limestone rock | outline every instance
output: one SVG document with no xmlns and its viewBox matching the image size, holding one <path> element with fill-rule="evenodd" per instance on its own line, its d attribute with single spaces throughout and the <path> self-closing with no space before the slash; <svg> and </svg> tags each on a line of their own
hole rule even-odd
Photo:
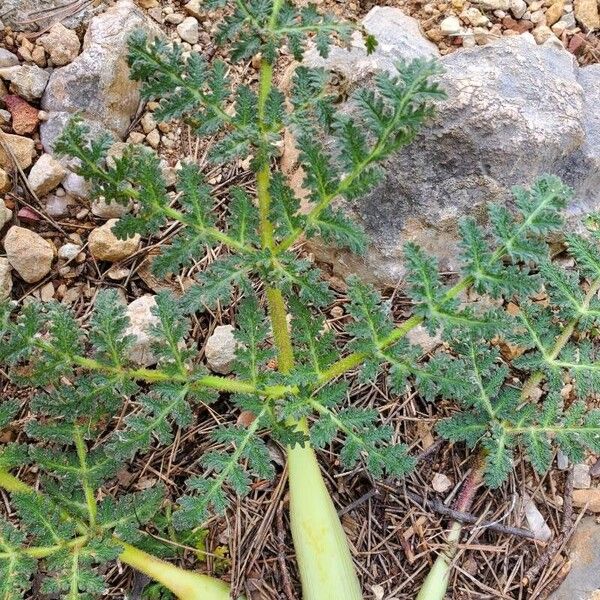
<svg viewBox="0 0 600 600">
<path fill-rule="evenodd" d="M 150 332 L 151 326 L 159 324 L 159 318 L 153 314 L 153 310 L 156 306 L 155 296 L 147 294 L 135 300 L 128 305 L 126 312 L 130 322 L 125 334 L 134 337 L 133 345 L 128 349 L 127 354 L 128 358 L 134 363 L 138 365 L 147 367 L 156 364 L 157 359 L 152 350 L 152 344 L 156 342 L 156 338 L 153 337 Z"/>
<path fill-rule="evenodd" d="M 19 65 L 19 60 L 17 56 L 13 53 L 3 48 L 0 48 L 0 68 L 10 67 L 14 66 Z"/>
<path fill-rule="evenodd" d="M 234 327 L 230 325 L 222 325 L 216 327 L 212 335 L 208 338 L 205 350 L 205 354 L 208 367 L 214 372 L 222 374 L 229 374 L 232 370 L 235 359 L 235 353 L 237 346 L 237 342 L 234 336 Z"/>
<path fill-rule="evenodd" d="M 89 247 L 91 254 L 98 260 L 113 262 L 117 262 L 125 259 L 132 255 L 138 248 L 141 238 L 139 234 L 127 239 L 123 240 L 118 239 L 112 231 L 113 227 L 117 224 L 118 219 L 111 219 L 101 226 L 93 230 L 88 237 Z"/>
<path fill-rule="evenodd" d="M 81 200 L 85 200 L 89 198 L 91 187 L 90 183 L 86 181 L 83 177 L 70 171 L 63 180 L 62 185 L 66 193 L 74 198 Z"/>
<path fill-rule="evenodd" d="M 35 65 L 20 65 L 0 69 L 0 78 L 11 82 L 10 90 L 27 100 L 33 101 L 41 98 L 47 85 L 50 76 L 48 72 Z"/>
<path fill-rule="evenodd" d="M 35 143 L 31 138 L 10 134 L 3 134 L 3 141 L 7 144 L 15 158 L 16 162 L 22 169 L 26 169 L 31 165 L 35 150 Z M 0 167 L 10 171 L 15 167 L 10 153 L 6 152 L 3 146 L 0 144 Z"/>
<path fill-rule="evenodd" d="M 598 598 L 598 589 L 600 589 L 600 554 L 596 550 L 600 543 L 600 529 L 594 517 L 584 517 L 579 523 L 575 532 L 569 542 L 568 547 L 571 566 L 568 574 L 557 590 L 550 595 L 549 600 L 594 600 Z"/>
<path fill-rule="evenodd" d="M 12 186 L 10 177 L 5 170 L 0 168 L 0 194 L 6 193 L 10 190 Z M 2 218 L 1 213 L 0 216 L 0 229 L 2 226 Z M 3 211 L 0 208 L 0 213 Z"/>
<path fill-rule="evenodd" d="M 29 283 L 35 283 L 41 280 L 50 272 L 55 252 L 54 246 L 38 234 L 28 229 L 16 226 L 12 226 L 8 231 L 4 240 L 4 246 L 8 260 L 23 280 Z"/>
<path fill-rule="evenodd" d="M 198 21 L 193 17 L 191 16 L 184 19 L 177 27 L 177 32 L 179 36 L 182 40 L 187 42 L 191 44 L 196 44 L 199 39 L 199 26 Z"/>
<path fill-rule="evenodd" d="M 75 259 L 79 254 L 83 248 L 79 244 L 71 243 L 67 243 L 58 248 L 58 258 L 68 261 Z"/>
<path fill-rule="evenodd" d="M 62 23 L 58 22 L 51 27 L 47 34 L 39 38 L 39 44 L 46 50 L 55 66 L 63 66 L 71 62 L 78 56 L 81 45 L 78 37 L 74 30 L 67 29 Z"/>
<path fill-rule="evenodd" d="M 11 267 L 9 262 L 7 258 L 0 257 L 0 301 L 7 300 L 10 296 L 12 289 L 13 281 L 12 283 Z"/>
<path fill-rule="evenodd" d="M 9 27 L 14 31 L 27 31 L 36 30 L 51 25 L 56 18 L 54 8 L 61 13 L 61 21 L 65 26 L 73 29 L 89 20 L 92 15 L 102 10 L 105 6 L 105 2 L 94 2 L 82 5 L 79 9 L 68 14 L 64 14 L 65 8 L 64 0 L 28 0 L 2 0 L 2 20 L 5 26 Z M 38 14 L 34 24 L 31 18 L 31 12 L 39 11 L 42 6 L 46 12 Z"/>
<path fill-rule="evenodd" d="M 13 214 L 12 210 L 8 209 L 5 204 L 4 200 L 0 200 L 0 230 L 12 219 L 12 214 Z"/>
<path fill-rule="evenodd" d="M 409 147 L 387 160 L 383 166 L 386 176 L 380 185 L 367 197 L 344 205 L 348 213 L 364 227 L 372 241 L 365 257 L 357 257 L 321 244 L 310 245 L 315 254 L 333 265 L 335 275 L 342 276 L 354 273 L 377 285 L 396 285 L 405 273 L 402 263 L 402 245 L 408 241 L 414 241 L 439 258 L 442 270 L 456 270 L 458 265 L 457 226 L 459 218 L 469 214 L 480 218 L 488 202 L 512 203 L 511 188 L 515 185 L 527 185 L 545 172 L 560 175 L 575 191 L 575 198 L 569 207 L 570 217 L 596 209 L 600 200 L 600 116 L 597 110 L 600 100 L 600 66 L 579 68 L 573 56 L 564 49 L 548 44 L 537 46 L 529 33 L 514 37 L 506 37 L 485 46 L 451 53 L 440 59 L 445 73 L 438 79 L 449 99 L 436 104 L 437 115 Z M 408 35 L 401 26 L 399 31 L 392 15 L 400 14 L 398 10 L 387 8 L 388 17 L 380 25 L 384 34 L 368 29 L 384 42 L 385 55 L 376 52 L 370 58 L 352 51 L 343 56 L 333 53 L 325 62 L 308 55 L 308 66 L 322 66 L 348 76 L 351 84 L 348 94 L 358 85 L 371 85 L 371 72 L 378 70 L 392 70 L 394 61 L 387 57 L 414 59 L 416 46 L 423 57 L 431 56 L 424 39 L 415 32 L 412 37 L 422 40 L 407 49 L 404 38 Z M 352 100 L 339 107 L 339 112 L 353 112 Z M 363 24 L 372 23 L 380 9 L 373 9 Z M 291 172 L 290 180 L 302 181 L 295 172 Z"/>
<path fill-rule="evenodd" d="M 579 463 L 574 465 L 573 470 L 573 487 L 576 489 L 586 489 L 590 488 L 591 484 L 591 480 L 590 469 L 589 465 L 583 463 Z"/>
<path fill-rule="evenodd" d="M 184 5 L 185 11 L 197 19 L 200 20 L 202 16 L 201 0 L 191 0 Z"/>
<path fill-rule="evenodd" d="M 61 183 L 67 172 L 63 165 L 55 159 L 49 154 L 42 154 L 32 168 L 28 176 L 28 181 L 34 193 L 41 197 L 53 190 Z"/>
<path fill-rule="evenodd" d="M 533 500 L 528 494 L 524 493 L 522 500 L 522 509 L 529 528 L 534 534 L 536 539 L 545 542 L 549 540 L 552 536 L 552 532 Z"/>
<path fill-rule="evenodd" d="M 92 214 L 103 219 L 116 219 L 120 218 L 132 210 L 133 204 L 131 201 L 127 206 L 116 202 L 106 202 L 104 198 L 100 198 L 93 201 L 91 205 Z"/>
<path fill-rule="evenodd" d="M 588 510 L 595 513 L 600 513 L 600 489 L 596 488 L 591 488 L 589 489 L 579 489 L 573 491 L 573 505 L 578 508 L 587 507 Z"/>
<path fill-rule="evenodd" d="M 442 473 L 435 473 L 432 479 L 432 487 L 436 492 L 440 493 L 444 493 L 448 491 L 452 487 L 452 483 L 450 479 L 446 475 Z"/>
<path fill-rule="evenodd" d="M 600 28 L 600 16 L 597 0 L 575 0 L 574 5 L 574 10 L 577 21 L 581 24 L 585 31 L 592 31 Z"/>
<path fill-rule="evenodd" d="M 115 5 L 102 14 L 92 19 L 84 39 L 82 53 L 70 64 L 54 70 L 42 100 L 42 108 L 49 112 L 49 119 L 40 128 L 42 142 L 46 151 L 51 151 L 54 141 L 72 114 L 81 113 L 91 126 L 92 134 L 107 130 L 119 138 L 123 137 L 138 106 L 139 100 L 139 84 L 130 80 L 127 62 L 127 40 L 134 30 L 141 29 L 152 35 L 158 35 L 159 31 L 144 13 L 130 0 L 119 0 Z"/>
</svg>

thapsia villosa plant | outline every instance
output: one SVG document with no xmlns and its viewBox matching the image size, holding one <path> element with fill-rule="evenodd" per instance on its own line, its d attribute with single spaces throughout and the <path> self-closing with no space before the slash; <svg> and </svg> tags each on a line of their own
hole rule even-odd
<svg viewBox="0 0 600 600">
<path fill-rule="evenodd" d="M 347 373 L 357 369 L 370 380 L 386 370 L 397 393 L 415 384 L 427 400 L 451 398 L 457 401 L 458 414 L 440 423 L 439 433 L 451 441 L 484 447 L 483 476 L 490 486 L 499 486 L 510 471 L 513 448 L 521 443 L 537 471 L 549 468 L 553 442 L 577 459 L 586 447 L 599 450 L 600 416 L 579 401 L 564 407 L 557 392 L 565 372 L 574 374 L 581 399 L 600 382 L 600 369 L 586 336 L 600 313 L 595 293 L 600 285 L 600 257 L 593 245 L 573 235 L 568 243 L 583 272 L 570 274 L 549 263 L 543 237 L 562 227 L 559 214 L 570 193 L 556 178 L 546 177 L 516 194 L 516 213 L 499 206 L 490 208 L 491 241 L 472 220 L 463 222 L 463 278 L 451 288 L 440 281 L 435 261 L 414 244 L 405 246 L 414 316 L 397 326 L 386 301 L 354 277 L 348 281 L 348 344 L 342 344 L 324 325 L 322 309 L 332 297 L 318 270 L 294 249 L 300 238 L 317 236 L 360 253 L 365 247 L 365 234 L 332 205 L 336 198 L 356 199 L 372 189 L 382 177 L 382 161 L 414 139 L 422 123 L 432 115 L 431 102 L 444 96 L 433 81 L 438 67 L 427 60 L 398 65 L 398 74 L 376 74 L 374 89 L 356 91 L 354 116 L 336 114 L 325 71 L 298 67 L 288 96 L 274 86 L 272 74 L 284 44 L 300 59 L 310 34 L 321 54 L 326 55 L 331 37 L 349 38 L 349 28 L 316 12 L 277 0 L 236 1 L 218 32 L 217 41 L 235 62 L 261 54 L 259 85 L 231 87 L 224 62 L 207 63 L 201 56 L 139 34 L 130 41 L 130 65 L 146 99 L 158 99 L 157 120 L 185 119 L 199 137 L 216 136 L 209 159 L 217 165 L 251 156 L 256 180 L 256 200 L 239 188 L 230 189 L 226 226 L 216 219 L 213 191 L 196 165 L 184 164 L 179 174 L 176 197 L 169 195 L 156 155 L 142 148 L 130 147 L 121 158 L 105 161 L 112 142 L 107 136 L 90 142 L 83 122 L 74 120 L 55 149 L 78 160 L 79 172 L 94 184 L 94 194 L 119 203 L 137 203 L 137 214 L 120 220 L 117 235 L 152 234 L 172 220 L 183 226 L 154 263 L 159 276 L 176 271 L 219 244 L 228 250 L 205 270 L 181 301 L 159 293 L 154 328 L 157 368 L 140 368 L 128 362 L 127 320 L 114 292 L 100 292 L 90 321 L 81 325 L 63 306 L 27 304 L 16 316 L 5 306 L 1 316 L 0 358 L 15 382 L 37 388 L 26 430 L 30 445 L 7 445 L 0 455 L 0 486 L 10 493 L 15 514 L 0 525 L 0 599 L 24 598 L 38 568 L 48 574 L 41 591 L 73 599 L 96 597 L 104 588 L 101 565 L 117 558 L 160 582 L 182 599 L 226 599 L 231 594 L 226 583 L 172 566 L 156 557 L 166 550 L 143 532 L 145 525 L 155 527 L 164 496 L 159 488 L 114 499 L 98 493 L 124 463 L 154 443 L 170 444 L 174 426 L 188 427 L 198 406 L 228 393 L 239 408 L 256 416 L 249 427 L 225 426 L 214 433 L 221 451 L 206 454 L 199 463 L 204 475 L 191 478 L 172 518 L 182 530 L 201 526 L 210 510 L 223 511 L 227 506 L 226 486 L 246 495 L 252 477 L 271 478 L 274 472 L 263 438 L 269 436 L 287 448 L 292 532 L 305 600 L 359 599 L 362 594 L 345 536 L 313 451 L 341 438 L 343 464 L 353 468 L 360 460 L 373 475 L 402 476 L 415 465 L 407 450 L 379 420 L 377 410 L 347 406 Z M 207 374 L 188 338 L 187 315 L 230 299 L 233 287 L 245 295 L 236 314 L 237 356 L 234 378 Z M 294 131 L 311 207 L 305 212 L 276 165 L 277 147 L 286 126 Z M 427 358 L 406 341 L 406 334 L 419 324 L 444 334 L 454 351 Z M 482 313 L 460 303 L 460 294 L 472 286 L 478 293 L 517 301 L 521 311 L 513 318 L 499 310 Z M 549 382 L 541 409 L 528 402 L 512 374 L 531 372 L 538 383 L 545 374 Z M 493 342 L 500 337 L 520 345 L 525 352 L 509 366 Z M 33 489 L 14 474 L 30 461 L 41 470 L 40 487 Z M 1 424 L 8 425 L 20 409 L 17 401 L 1 404 Z M 434 569 L 445 590 L 449 560 L 444 553 Z M 547 307 L 527 299 L 545 284 L 551 296 Z M 120 419 L 123 398 L 134 398 L 136 410 Z M 264 283 L 264 300 L 252 291 L 255 280 Z M 577 332 L 577 346 L 567 341 Z M 227 4 L 211 1 L 208 9 Z"/>
</svg>

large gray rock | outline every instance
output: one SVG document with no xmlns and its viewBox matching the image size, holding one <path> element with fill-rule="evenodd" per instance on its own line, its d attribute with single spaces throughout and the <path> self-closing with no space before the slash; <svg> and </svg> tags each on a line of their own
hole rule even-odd
<svg viewBox="0 0 600 600">
<path fill-rule="evenodd" d="M 3 23 L 14 31 L 24 31 L 37 30 L 53 23 L 60 17 L 60 21 L 68 28 L 75 28 L 83 23 L 87 22 L 92 15 L 102 10 L 106 6 L 103 1 L 84 4 L 81 9 L 68 15 L 65 14 L 65 0 L 2 0 L 0 13 Z"/>
<path fill-rule="evenodd" d="M 553 44 L 538 46 L 529 34 L 504 38 L 495 43 L 456 52 L 441 59 L 445 72 L 439 79 L 449 98 L 438 105 L 436 118 L 410 146 L 387 161 L 385 180 L 372 194 L 346 208 L 364 226 L 372 241 L 366 257 L 356 258 L 348 253 L 317 245 L 313 248 L 319 257 L 332 263 L 337 274 L 343 276 L 354 271 L 378 285 L 394 285 L 403 277 L 402 246 L 407 241 L 415 241 L 439 257 L 443 269 L 455 269 L 457 265 L 457 220 L 468 213 L 481 218 L 485 203 L 497 201 L 511 203 L 511 186 L 529 184 L 538 176 L 547 172 L 559 174 L 575 189 L 576 197 L 569 209 L 573 216 L 597 208 L 600 201 L 600 115 L 596 112 L 600 101 L 600 67 L 579 68 L 571 54 Z M 433 52 L 418 32 L 414 32 L 413 20 L 392 8 L 372 10 L 364 21 L 365 27 L 383 41 L 379 50 L 370 57 L 356 49 L 345 55 L 336 52 L 324 62 L 311 54 L 306 58 L 309 66 L 323 66 L 346 77 L 350 88 L 370 84 L 370 73 L 378 69 L 392 70 L 396 58 L 430 57 Z M 406 36 L 420 39 L 407 45 Z M 349 102 L 339 110 L 352 111 Z"/>
<path fill-rule="evenodd" d="M 54 142 L 71 115 L 80 112 L 89 123 L 93 133 L 107 130 L 119 138 L 123 137 L 139 104 L 139 84 L 130 80 L 127 62 L 127 40 L 134 30 L 143 29 L 151 35 L 158 35 L 159 31 L 144 13 L 130 0 L 119 0 L 115 5 L 104 13 L 92 19 L 83 41 L 83 52 L 70 64 L 54 70 L 42 99 L 42 108 L 49 112 L 49 119 L 40 128 L 42 142 L 46 151 L 51 151 Z"/>
</svg>

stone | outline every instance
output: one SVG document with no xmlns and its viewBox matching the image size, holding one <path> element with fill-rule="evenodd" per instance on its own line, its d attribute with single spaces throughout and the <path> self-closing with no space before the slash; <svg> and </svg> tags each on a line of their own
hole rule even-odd
<svg viewBox="0 0 600 600">
<path fill-rule="evenodd" d="M 513 15 L 517 19 L 521 19 L 527 10 L 527 5 L 525 0 L 511 0 L 509 8 Z"/>
<path fill-rule="evenodd" d="M 52 62 L 56 66 L 63 66 L 71 62 L 78 56 L 81 46 L 79 39 L 75 31 L 67 28 L 61 23 L 57 22 L 51 28 L 48 33 L 40 37 L 38 42 L 48 53 Z"/>
<path fill-rule="evenodd" d="M 135 253 L 139 246 L 141 238 L 139 234 L 124 240 L 118 239 L 112 231 L 113 227 L 118 223 L 118 219 L 111 219 L 105 223 L 92 231 L 88 238 L 89 248 L 92 255 L 98 260 L 110 262 L 117 262 L 125 259 Z"/>
<path fill-rule="evenodd" d="M 397 60 L 410 60 L 416 58 L 436 58 L 440 56 L 437 46 L 425 38 L 420 31 L 420 26 L 417 20 L 406 15 L 398 9 L 390 7 L 374 7 L 367 15 L 362 23 L 366 30 L 375 36 L 379 43 L 374 53 L 367 55 L 362 35 L 358 32 L 353 35 L 350 49 L 331 47 L 328 59 L 323 59 L 313 47 L 305 53 L 307 63 L 311 66 L 332 68 L 346 79 L 350 85 L 363 81 L 370 75 L 379 70 L 394 71 Z"/>
<path fill-rule="evenodd" d="M 477 0 L 473 3 L 475 4 L 484 10 L 491 11 L 500 10 L 507 11 L 510 10 L 511 0 Z"/>
<path fill-rule="evenodd" d="M 131 0 L 119 0 L 116 4 L 100 15 L 93 18 L 84 38 L 82 53 L 71 63 L 53 71 L 42 99 L 42 108 L 48 112 L 48 120 L 40 126 L 41 140 L 46 151 L 51 152 L 54 142 L 71 116 L 77 113 L 82 115 L 90 127 L 92 135 L 107 131 L 119 139 L 125 135 L 131 119 L 136 112 L 140 99 L 138 83 L 131 81 L 127 61 L 127 40 L 134 30 L 143 30 L 152 37 L 160 34 L 159 30 Z"/>
<path fill-rule="evenodd" d="M 93 2 L 81 5 L 77 10 L 73 10 L 66 14 L 64 0 L 2 0 L 0 15 L 5 26 L 9 28 L 14 32 L 39 30 L 51 25 L 59 16 L 62 23 L 67 27 L 73 29 L 88 22 L 91 16 L 105 8 L 105 2 Z M 36 12 L 35 22 L 31 17 Z M 45 10 L 40 12 L 41 7 Z"/>
<path fill-rule="evenodd" d="M 197 19 L 191 16 L 184 19 L 176 28 L 177 32 L 179 36 L 182 40 L 191 44 L 196 44 L 199 40 L 199 25 Z"/>
<path fill-rule="evenodd" d="M 573 487 L 576 489 L 586 489 L 590 488 L 591 484 L 591 480 L 590 469 L 589 465 L 583 463 L 579 463 L 574 465 L 573 470 Z"/>
<path fill-rule="evenodd" d="M 513 203 L 511 188 L 515 185 L 528 185 L 545 172 L 561 176 L 576 193 L 566 212 L 570 220 L 596 210 L 600 202 L 600 93 L 600 65 L 579 68 L 572 54 L 554 45 L 537 45 L 529 33 L 512 37 L 504 37 L 487 45 L 449 54 L 439 60 L 445 72 L 438 78 L 449 99 L 436 103 L 436 116 L 410 146 L 383 163 L 385 178 L 370 195 L 349 203 L 340 202 L 348 214 L 363 226 L 371 241 L 365 257 L 358 257 L 313 240 L 308 243 L 317 258 L 332 264 L 334 276 L 343 277 L 352 272 L 379 286 L 395 286 L 405 275 L 401 247 L 408 241 L 416 242 L 438 257 L 442 271 L 455 271 L 459 267 L 457 243 L 459 218 L 469 214 L 481 219 L 488 202 Z M 391 15 L 382 26 L 386 33 L 373 32 L 380 40 L 385 39 L 385 56 L 376 51 L 369 59 L 352 51 L 341 57 L 333 53 L 328 60 L 315 60 L 309 52 L 305 64 L 328 68 L 349 78 L 347 96 L 358 86 L 371 85 L 371 74 L 377 70 L 393 71 L 393 63 L 387 56 L 408 60 L 415 57 L 413 50 L 405 51 L 405 31 L 397 31 Z M 303 181 L 302 169 L 293 169 L 294 157 L 288 158 L 285 152 L 282 160 L 292 185 Z M 338 114 L 352 113 L 354 106 L 352 100 L 338 105 Z M 385 9 L 393 14 L 403 14 L 395 9 Z M 431 54 L 426 51 L 419 55 L 427 59 Z"/>
<path fill-rule="evenodd" d="M 535 39 L 536 43 L 541 45 L 545 43 L 555 37 L 553 32 L 551 28 L 545 25 L 540 25 L 531 31 L 532 35 Z"/>
<path fill-rule="evenodd" d="M 452 488 L 452 483 L 450 479 L 446 475 L 442 473 L 435 473 L 432 479 L 432 487 L 436 492 L 440 493 L 444 493 Z"/>
<path fill-rule="evenodd" d="M 50 75 L 46 70 L 42 69 L 36 65 L 20 65 L 0 69 L 0 78 L 11 82 L 10 87 L 11 91 L 27 100 L 32 101 L 41 98 L 48 83 Z"/>
<path fill-rule="evenodd" d="M 411 344 L 420 346 L 425 354 L 429 353 L 442 343 L 442 339 L 440 334 L 436 334 L 435 336 L 431 336 L 425 327 L 420 324 L 409 331 L 406 337 Z"/>
<path fill-rule="evenodd" d="M 148 112 L 144 114 L 140 121 L 140 123 L 145 134 L 148 134 L 156 128 L 157 124 L 152 114 Z"/>
<path fill-rule="evenodd" d="M 108 202 L 103 198 L 99 198 L 92 201 L 91 208 L 92 214 L 97 217 L 104 219 L 116 219 L 120 218 L 132 210 L 133 204 L 131 201 L 127 206 L 116 202 Z"/>
<path fill-rule="evenodd" d="M 551 26 L 558 22 L 562 16 L 564 11 L 564 0 L 559 0 L 550 5 L 545 13 L 546 23 L 547 26 Z"/>
<path fill-rule="evenodd" d="M 69 172 L 63 180 L 61 185 L 67 194 L 79 200 L 86 200 L 89 198 L 91 191 L 91 184 L 85 180 L 85 178 L 73 172 Z"/>
<path fill-rule="evenodd" d="M 202 13 L 201 0 L 191 0 L 184 5 L 184 10 L 189 14 L 199 20 L 202 18 Z"/>
<path fill-rule="evenodd" d="M 54 246 L 35 232 L 18 226 L 12 226 L 8 231 L 4 240 L 4 246 L 8 260 L 12 266 L 26 283 L 35 283 L 41 280 L 50 272 L 55 253 Z"/>
<path fill-rule="evenodd" d="M 68 214 L 68 208 L 71 202 L 71 198 L 68 196 L 64 196 L 60 197 L 54 194 L 46 196 L 46 211 L 49 216 L 55 218 L 62 218 Z"/>
<path fill-rule="evenodd" d="M 440 28 L 441 32 L 445 35 L 456 35 L 461 32 L 462 28 L 460 21 L 458 18 L 459 17 L 451 16 L 442 20 L 440 24 Z"/>
<path fill-rule="evenodd" d="M 529 528 L 535 536 L 536 539 L 546 543 L 552 536 L 552 532 L 533 500 L 528 494 L 524 493 L 522 499 L 522 509 Z"/>
<path fill-rule="evenodd" d="M 6 193 L 11 190 L 12 185 L 10 177 L 5 170 L 0 168 L 0 194 Z M 2 218 L 0 215 L 0 229 L 2 226 Z"/>
<path fill-rule="evenodd" d="M 159 145 L 161 140 L 159 131 L 156 128 L 146 135 L 146 140 L 148 143 L 153 149 L 157 149 Z"/>
<path fill-rule="evenodd" d="M 148 367 L 157 363 L 157 359 L 155 355 L 152 351 L 152 346 L 157 340 L 151 333 L 151 327 L 159 324 L 159 318 L 152 312 L 156 307 L 155 295 L 146 294 L 135 300 L 128 305 L 126 310 L 126 314 L 129 320 L 129 325 L 125 331 L 125 335 L 132 336 L 133 341 L 127 352 L 127 357 L 134 363 L 140 366 Z"/>
<path fill-rule="evenodd" d="M 29 185 L 34 193 L 40 197 L 45 195 L 52 191 L 61 183 L 67 172 L 63 165 L 49 154 L 42 154 L 30 171 L 28 178 Z"/>
<path fill-rule="evenodd" d="M 214 372 L 221 374 L 229 374 L 232 370 L 235 359 L 235 354 L 237 346 L 237 342 L 234 335 L 234 327 L 231 325 L 222 325 L 216 327 L 214 331 L 207 341 L 205 349 L 205 354 L 208 367 Z"/>
<path fill-rule="evenodd" d="M 3 134 L 3 140 L 10 149 L 18 165 L 22 169 L 26 169 L 32 164 L 32 160 L 35 152 L 35 143 L 31 138 L 10 134 Z M 9 171 L 14 168 L 13 158 L 10 153 L 6 152 L 3 146 L 0 144 L 0 167 Z"/>
<path fill-rule="evenodd" d="M 171 24 L 178 25 L 184 21 L 185 20 L 185 16 L 183 14 L 179 13 L 174 13 L 167 15 L 165 18 L 165 22 Z"/>
<path fill-rule="evenodd" d="M 58 249 L 58 258 L 68 261 L 74 260 L 78 256 L 82 249 L 82 247 L 78 244 L 72 243 L 70 242 L 65 244 Z"/>
<path fill-rule="evenodd" d="M 19 60 L 17 56 L 13 53 L 3 48 L 0 48 L 0 68 L 10 67 L 19 65 Z"/>
<path fill-rule="evenodd" d="M 0 230 L 8 223 L 11 221 L 13 213 L 12 209 L 7 208 L 4 200 L 0 199 Z"/>
<path fill-rule="evenodd" d="M 13 284 L 12 280 L 11 267 L 9 262 L 7 258 L 0 257 L 0 301 L 7 300 L 10 296 L 12 289 Z"/>
<path fill-rule="evenodd" d="M 600 489 L 596 488 L 591 488 L 589 489 L 579 489 L 573 491 L 573 505 L 578 508 L 587 507 L 587 510 L 596 513 L 600 513 Z"/>
<path fill-rule="evenodd" d="M 598 600 L 598 589 L 600 589 L 600 553 L 596 551 L 600 544 L 600 527 L 594 517 L 584 517 L 579 523 L 568 544 L 568 556 L 570 564 L 569 572 L 556 591 L 549 596 L 548 600 Z"/>
<path fill-rule="evenodd" d="M 585 31 L 592 31 L 600 28 L 600 17 L 597 0 L 574 0 L 574 10 L 576 19 L 581 25 Z"/>
<path fill-rule="evenodd" d="M 24 135 L 33 133 L 37 129 L 39 122 L 39 110 L 17 95 L 5 95 L 2 99 L 11 115 L 12 121 L 12 129 L 16 135 Z"/>
<path fill-rule="evenodd" d="M 560 36 L 564 31 L 573 31 L 576 27 L 576 23 L 575 16 L 573 12 L 564 14 L 560 20 L 552 26 L 552 29 L 555 34 Z"/>
</svg>

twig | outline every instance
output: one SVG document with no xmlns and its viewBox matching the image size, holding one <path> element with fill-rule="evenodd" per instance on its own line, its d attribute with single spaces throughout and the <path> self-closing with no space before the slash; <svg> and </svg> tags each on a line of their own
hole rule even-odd
<svg viewBox="0 0 600 600">
<path fill-rule="evenodd" d="M 280 568 L 280 575 L 287 600 L 297 600 L 293 590 L 291 580 L 287 566 L 286 557 L 286 549 L 285 530 L 283 522 L 283 514 L 284 502 L 280 500 L 276 513 L 278 561 Z"/>
<path fill-rule="evenodd" d="M 451 518 L 456 521 L 469 524 L 477 524 L 478 528 L 485 529 L 499 533 L 529 539 L 535 539 L 534 533 L 529 530 L 523 528 L 507 526 L 496 522 L 482 520 L 470 513 L 448 507 L 438 499 L 430 500 L 425 499 L 410 491 L 406 491 L 406 496 L 416 502 L 423 505 L 430 510 L 437 513 Z"/>
<path fill-rule="evenodd" d="M 537 575 L 541 569 L 549 563 L 561 549 L 571 536 L 575 530 L 575 526 L 572 522 L 572 513 L 573 507 L 572 500 L 574 477 L 572 466 L 566 477 L 563 499 L 564 498 L 563 504 L 564 508 L 563 515 L 563 520 L 560 533 L 548 546 L 533 565 L 528 570 L 522 580 L 524 586 L 528 586 Z"/>
</svg>

